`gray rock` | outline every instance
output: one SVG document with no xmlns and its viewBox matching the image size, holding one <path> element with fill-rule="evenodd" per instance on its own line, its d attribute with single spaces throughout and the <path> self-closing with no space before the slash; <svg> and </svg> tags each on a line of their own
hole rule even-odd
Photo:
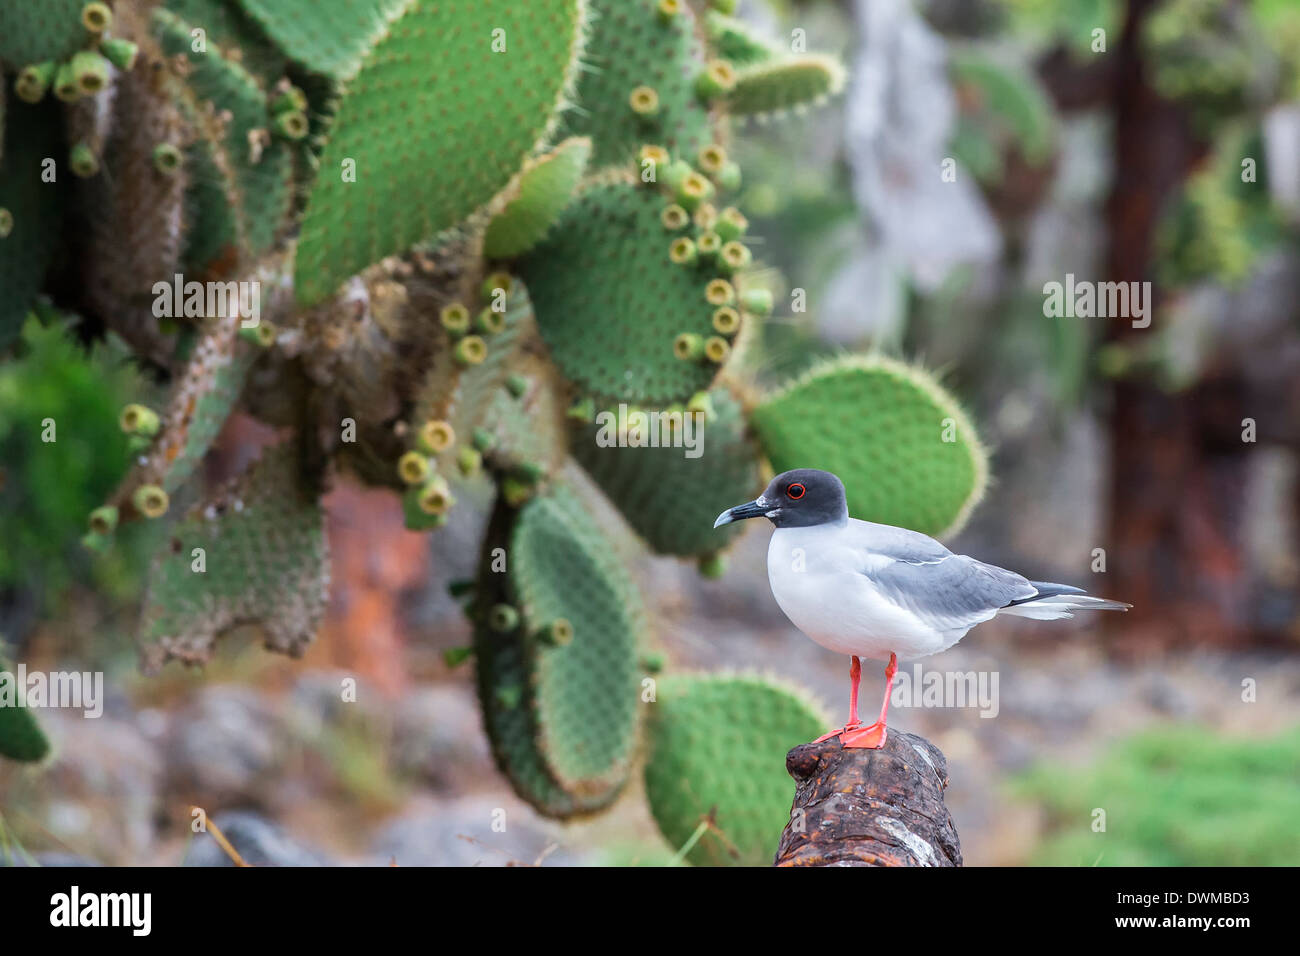
<svg viewBox="0 0 1300 956">
<path fill-rule="evenodd" d="M 1264 124 L 1266 163 L 1269 190 L 1273 200 L 1290 214 L 1293 220 L 1300 219 L 1300 104 L 1288 103 L 1271 109 L 1266 115 Z"/>
<path fill-rule="evenodd" d="M 295 736 L 309 740 L 318 737 L 326 728 L 340 725 L 348 721 L 373 717 L 381 706 L 381 699 L 354 674 L 341 671 L 306 671 L 297 678 L 289 696 L 288 722 Z M 343 691 L 346 678 L 356 681 L 355 700 L 344 700 Z"/>
<path fill-rule="evenodd" d="M 55 757 L 42 774 L 43 797 L 27 811 L 42 821 L 42 826 L 62 843 L 104 860 L 129 861 L 138 859 L 154 842 L 164 774 L 164 761 L 156 742 L 148 739 L 131 720 L 104 716 L 89 720 L 76 711 L 50 710 L 42 713 L 42 721 L 53 743 Z"/>
<path fill-rule="evenodd" d="M 495 866 L 518 865 L 573 866 L 589 862 L 586 857 L 565 846 L 561 828 L 540 819 L 530 809 L 510 796 L 487 794 L 445 802 L 420 801 L 420 805 L 387 825 L 376 837 L 371 848 L 373 865 L 386 865 L 393 861 L 400 866 Z"/>
<path fill-rule="evenodd" d="M 67 852 L 50 851 L 33 854 L 29 857 L 15 855 L 10 857 L 0 854 L 0 868 L 7 867 L 20 867 L 38 866 L 44 868 L 65 868 L 98 867 L 103 866 L 99 862 L 90 858 Z"/>
<path fill-rule="evenodd" d="M 392 757 L 396 770 L 440 789 L 461 790 L 491 773 L 490 753 L 474 691 L 468 683 L 446 683 L 413 689 L 397 705 L 393 728 Z"/>
<path fill-rule="evenodd" d="M 246 863 L 256 866 L 305 867 L 330 865 L 330 861 L 316 851 L 305 846 L 291 837 L 279 826 L 253 813 L 236 811 L 221 814 L 213 819 L 216 825 Z M 236 865 L 209 832 L 196 834 L 184 862 L 185 867 L 230 867 Z"/>
<path fill-rule="evenodd" d="M 172 786 L 206 807 L 251 800 L 261 802 L 268 799 L 285 747 L 284 732 L 275 707 L 266 697 L 254 689 L 231 685 L 219 685 L 203 688 L 190 706 L 175 718 L 167 746 L 168 762 Z"/>
</svg>

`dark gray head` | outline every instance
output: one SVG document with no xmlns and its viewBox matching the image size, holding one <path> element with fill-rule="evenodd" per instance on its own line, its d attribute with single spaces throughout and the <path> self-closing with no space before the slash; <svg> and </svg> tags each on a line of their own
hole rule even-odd
<svg viewBox="0 0 1300 956">
<path fill-rule="evenodd" d="M 765 516 L 777 527 L 805 527 L 826 524 L 843 524 L 848 517 L 844 487 L 839 478 L 830 472 L 812 469 L 797 469 L 777 475 L 758 498 L 751 502 L 733 507 L 720 514 L 714 523 L 715 528 L 743 519 Z"/>
</svg>

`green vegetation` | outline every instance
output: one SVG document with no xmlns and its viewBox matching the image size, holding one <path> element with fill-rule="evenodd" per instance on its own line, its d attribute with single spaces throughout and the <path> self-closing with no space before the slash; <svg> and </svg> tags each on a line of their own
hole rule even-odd
<svg viewBox="0 0 1300 956">
<path fill-rule="evenodd" d="M 1227 737 L 1201 728 L 1175 727 L 1142 733 L 1118 745 L 1092 767 L 1080 770 L 1042 766 L 1019 779 L 1016 794 L 1041 801 L 1049 813 L 1050 833 L 1030 861 L 1039 865 L 1092 866 L 1293 866 L 1300 853 L 1300 729 L 1269 738 Z M 1105 810 L 1105 832 L 1092 831 L 1095 809 Z"/>
</svg>

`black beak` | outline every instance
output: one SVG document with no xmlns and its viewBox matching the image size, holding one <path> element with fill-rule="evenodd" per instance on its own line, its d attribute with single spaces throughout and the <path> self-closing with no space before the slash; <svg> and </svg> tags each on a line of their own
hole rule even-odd
<svg viewBox="0 0 1300 956">
<path fill-rule="evenodd" d="M 730 508 L 720 514 L 716 519 L 713 528 L 717 528 L 741 520 L 758 517 L 765 516 L 770 509 L 760 498 L 753 501 Z"/>
</svg>

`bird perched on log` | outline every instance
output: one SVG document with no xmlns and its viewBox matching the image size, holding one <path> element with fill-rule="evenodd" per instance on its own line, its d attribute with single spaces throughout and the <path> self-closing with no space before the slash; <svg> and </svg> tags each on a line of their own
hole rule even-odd
<svg viewBox="0 0 1300 956">
<path fill-rule="evenodd" d="M 777 475 L 758 498 L 720 513 L 714 528 L 743 519 L 766 516 L 775 527 L 767 554 L 768 579 L 776 601 L 793 624 L 820 646 L 851 656 L 851 686 L 849 722 L 816 741 L 838 736 L 844 748 L 877 749 L 885 743 L 887 711 L 898 658 L 913 659 L 937 653 L 955 645 L 976 625 L 1003 613 L 1042 621 L 1071 618 L 1076 610 L 1126 610 L 1132 605 L 1087 595 L 1082 589 L 1061 584 L 1031 581 L 1017 573 L 951 552 L 936 540 L 915 531 L 849 518 L 843 482 L 834 474 L 813 469 L 797 469 Z M 864 727 L 856 714 L 862 658 L 887 661 L 885 694 L 878 721 Z"/>
</svg>

